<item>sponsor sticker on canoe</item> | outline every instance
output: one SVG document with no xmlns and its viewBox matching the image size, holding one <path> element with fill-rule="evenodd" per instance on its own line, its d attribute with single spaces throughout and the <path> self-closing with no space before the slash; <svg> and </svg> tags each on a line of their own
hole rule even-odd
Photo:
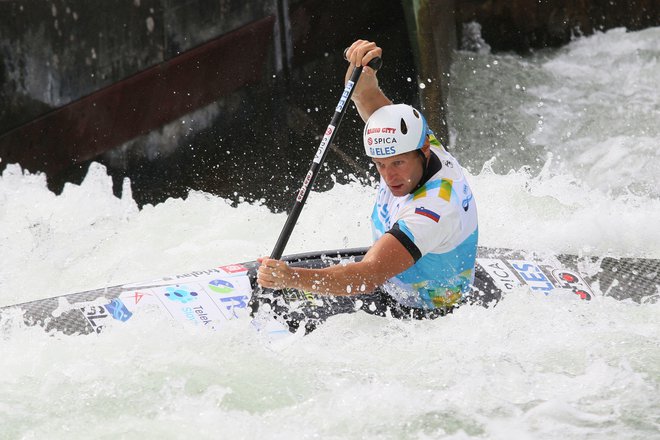
<svg viewBox="0 0 660 440">
<path fill-rule="evenodd" d="M 582 278 L 579 274 L 573 271 L 565 269 L 554 269 L 552 272 L 553 277 L 557 280 L 561 288 L 569 289 L 583 300 L 591 300 L 594 295 L 589 285 Z"/>
<path fill-rule="evenodd" d="M 131 318 L 133 314 L 119 298 L 115 298 L 105 305 L 90 304 L 80 308 L 85 318 L 96 332 L 100 333 L 105 326 L 114 321 L 125 322 Z"/>
<path fill-rule="evenodd" d="M 206 286 L 210 297 L 222 314 L 226 320 L 236 319 L 247 316 L 248 312 L 248 305 L 252 290 L 249 278 L 247 276 L 222 279 L 221 278 L 210 280 Z"/>
<path fill-rule="evenodd" d="M 477 261 L 493 280 L 496 286 L 504 292 L 509 292 L 521 286 L 521 284 L 513 272 L 509 269 L 504 261 L 499 259 L 482 258 L 478 258 Z"/>
<path fill-rule="evenodd" d="M 125 305 L 131 310 L 144 306 L 161 306 L 161 303 L 148 288 L 143 290 L 136 290 L 129 292 L 123 292 L 120 296 Z"/>
<path fill-rule="evenodd" d="M 220 312 L 209 295 L 201 284 L 193 283 L 186 283 L 160 287 L 153 289 L 158 298 L 165 307 L 176 320 L 185 322 L 189 322 L 197 326 L 203 326 L 207 328 L 215 329 L 220 321 L 226 320 Z"/>
<path fill-rule="evenodd" d="M 549 278 L 544 273 L 540 267 L 534 263 L 526 260 L 508 260 L 509 263 L 518 274 L 524 283 L 530 286 L 531 290 L 541 291 L 547 294 L 554 289 L 554 286 Z"/>
<path fill-rule="evenodd" d="M 252 292 L 251 284 L 248 275 L 229 275 L 224 277 L 216 275 L 193 283 L 175 284 L 154 288 L 152 292 L 175 319 L 183 322 L 188 321 L 194 324 L 214 329 L 223 321 L 245 317 L 249 315 L 248 305 Z"/>
<path fill-rule="evenodd" d="M 218 269 L 223 272 L 230 275 L 235 274 L 245 273 L 249 270 L 246 267 L 240 264 L 229 264 L 231 265 L 220 266 Z"/>
</svg>

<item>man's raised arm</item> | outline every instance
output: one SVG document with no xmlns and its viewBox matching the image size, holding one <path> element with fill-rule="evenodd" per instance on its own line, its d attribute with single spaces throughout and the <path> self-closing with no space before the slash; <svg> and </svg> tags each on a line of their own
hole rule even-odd
<svg viewBox="0 0 660 440">
<path fill-rule="evenodd" d="M 363 121 L 366 122 L 373 112 L 383 106 L 392 104 L 379 87 L 376 72 L 366 65 L 375 57 L 382 57 L 382 49 L 373 42 L 362 40 L 356 40 L 348 49 L 346 53 L 346 57 L 350 64 L 345 77 L 345 83 L 349 79 L 353 68 L 359 66 L 364 66 L 362 74 L 353 92 L 352 98 Z"/>
</svg>

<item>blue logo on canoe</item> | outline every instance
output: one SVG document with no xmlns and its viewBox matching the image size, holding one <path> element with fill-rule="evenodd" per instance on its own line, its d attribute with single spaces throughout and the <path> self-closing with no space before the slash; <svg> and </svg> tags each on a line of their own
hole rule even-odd
<svg viewBox="0 0 660 440">
<path fill-rule="evenodd" d="M 190 291 L 180 286 L 178 287 L 166 287 L 167 293 L 164 295 L 170 299 L 170 300 L 179 302 L 185 304 L 194 300 L 198 296 L 198 292 Z"/>
<path fill-rule="evenodd" d="M 118 298 L 114 298 L 111 303 L 110 303 L 105 306 L 106 310 L 111 314 L 112 318 L 119 321 L 124 322 L 131 318 L 133 313 L 129 311 L 123 302 Z"/>
</svg>

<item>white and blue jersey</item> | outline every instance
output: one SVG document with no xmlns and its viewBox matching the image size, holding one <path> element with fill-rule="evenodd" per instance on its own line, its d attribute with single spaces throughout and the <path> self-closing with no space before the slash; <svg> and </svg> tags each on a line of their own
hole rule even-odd
<svg viewBox="0 0 660 440">
<path fill-rule="evenodd" d="M 473 279 L 478 237 L 478 225 L 476 204 L 470 187 L 458 162 L 440 144 L 434 136 L 430 135 L 432 153 L 428 168 L 433 173 L 414 193 L 399 197 L 393 195 L 382 178 L 375 206 L 371 217 L 374 241 L 387 233 L 394 235 L 413 256 L 415 263 L 412 267 L 390 279 L 383 288 L 401 304 L 406 306 L 429 309 L 450 307 L 457 303 L 470 289 Z"/>
</svg>

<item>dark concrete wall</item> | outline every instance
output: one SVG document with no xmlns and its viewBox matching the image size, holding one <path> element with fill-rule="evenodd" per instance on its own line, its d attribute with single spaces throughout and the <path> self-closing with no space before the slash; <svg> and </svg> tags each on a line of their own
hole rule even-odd
<svg viewBox="0 0 660 440">
<path fill-rule="evenodd" d="M 462 23 L 476 21 L 482 25 L 482 35 L 494 51 L 516 51 L 522 53 L 539 48 L 560 46 L 569 42 L 572 37 L 581 34 L 588 35 L 599 30 L 605 30 L 616 27 L 624 27 L 633 30 L 660 25 L 660 1 L 656 0 L 463 0 L 457 3 L 457 20 L 460 32 Z"/>
<path fill-rule="evenodd" d="M 0 1 L 0 103 L 0 134 L 31 120 L 49 110 L 66 104 L 149 67 L 162 62 L 211 39 L 271 14 L 275 3 L 271 1 L 248 2 L 239 0 L 208 1 L 204 0 L 105 0 L 101 1 L 73 0 L 23 1 Z"/>
</svg>

